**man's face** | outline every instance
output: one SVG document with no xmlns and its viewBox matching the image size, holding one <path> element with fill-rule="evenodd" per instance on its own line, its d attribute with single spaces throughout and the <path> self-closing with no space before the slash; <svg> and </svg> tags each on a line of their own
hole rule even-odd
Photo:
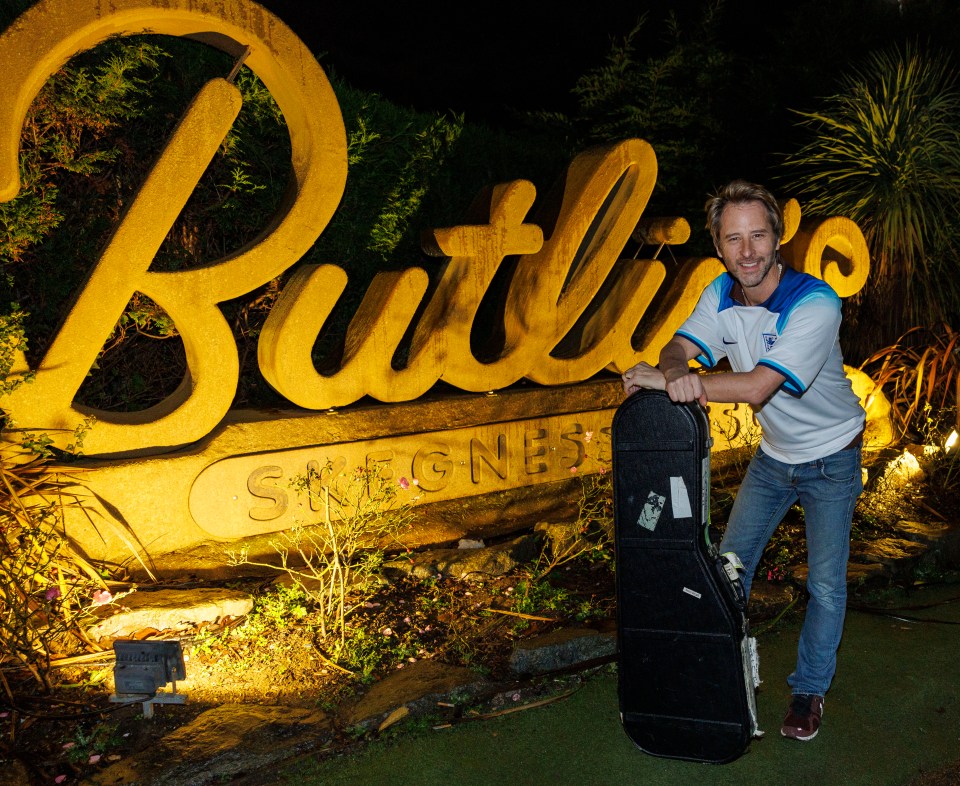
<svg viewBox="0 0 960 786">
<path fill-rule="evenodd" d="M 718 253 L 728 271 L 740 284 L 753 302 L 759 302 L 771 295 L 778 282 L 777 272 L 773 269 L 780 240 L 775 236 L 766 211 L 762 204 L 756 201 L 739 204 L 730 204 L 725 207 L 721 216 Z"/>
</svg>

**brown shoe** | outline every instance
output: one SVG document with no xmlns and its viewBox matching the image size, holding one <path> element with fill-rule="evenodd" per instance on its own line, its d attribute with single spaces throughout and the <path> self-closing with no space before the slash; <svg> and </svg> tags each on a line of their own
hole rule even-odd
<svg viewBox="0 0 960 786">
<path fill-rule="evenodd" d="M 823 696 L 811 694 L 794 694 L 788 711 L 781 729 L 781 734 L 785 737 L 801 741 L 809 741 L 817 735 L 821 722 L 824 700 Z"/>
</svg>

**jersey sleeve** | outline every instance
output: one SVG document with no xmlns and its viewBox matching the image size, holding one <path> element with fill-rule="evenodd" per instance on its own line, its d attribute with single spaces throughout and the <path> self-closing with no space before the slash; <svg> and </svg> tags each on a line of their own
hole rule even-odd
<svg viewBox="0 0 960 786">
<path fill-rule="evenodd" d="M 774 343 L 758 362 L 785 376 L 784 389 L 799 397 L 809 388 L 826 362 L 837 341 L 841 317 L 840 299 L 833 293 L 821 290 L 810 293 L 793 305 L 789 312 L 781 314 Z"/>
<path fill-rule="evenodd" d="M 681 325 L 676 334 L 694 343 L 700 351 L 695 359 L 705 368 L 712 368 L 727 355 L 723 347 L 718 315 L 719 311 L 723 276 L 716 279 L 703 290 L 696 306 L 691 314 Z"/>
</svg>

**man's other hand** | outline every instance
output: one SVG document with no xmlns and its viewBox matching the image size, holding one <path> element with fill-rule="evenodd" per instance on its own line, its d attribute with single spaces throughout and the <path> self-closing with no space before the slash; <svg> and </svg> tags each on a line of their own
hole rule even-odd
<svg viewBox="0 0 960 786">
<path fill-rule="evenodd" d="M 629 395 L 638 390 L 645 389 L 664 390 L 666 381 L 662 372 L 657 368 L 645 362 L 641 362 L 623 373 L 622 377 L 625 393 Z"/>
</svg>

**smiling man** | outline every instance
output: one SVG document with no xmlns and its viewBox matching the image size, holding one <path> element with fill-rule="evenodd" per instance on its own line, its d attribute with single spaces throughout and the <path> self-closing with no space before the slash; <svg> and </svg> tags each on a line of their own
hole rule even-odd
<svg viewBox="0 0 960 786">
<path fill-rule="evenodd" d="M 723 553 L 734 553 L 742 561 L 746 593 L 765 547 L 790 507 L 798 501 L 805 514 L 809 599 L 799 643 L 796 668 L 788 679 L 793 696 L 780 732 L 786 737 L 803 741 L 812 740 L 820 728 L 824 699 L 835 672 L 846 607 L 846 569 L 853 509 L 862 490 L 860 453 L 865 414 L 844 372 L 838 334 L 841 320 L 840 297 L 823 281 L 784 266 L 779 253 L 784 218 L 775 197 L 762 186 L 734 180 L 706 203 L 707 225 L 726 271 L 705 288 L 692 314 L 661 351 L 657 368 L 643 362 L 623 373 L 626 394 L 642 388 L 665 390 L 674 402 L 744 402 L 751 405 L 763 432 L 761 442 L 741 484 L 719 549 Z M 691 359 L 710 369 L 726 356 L 732 370 L 704 375 L 690 370 Z"/>
</svg>

